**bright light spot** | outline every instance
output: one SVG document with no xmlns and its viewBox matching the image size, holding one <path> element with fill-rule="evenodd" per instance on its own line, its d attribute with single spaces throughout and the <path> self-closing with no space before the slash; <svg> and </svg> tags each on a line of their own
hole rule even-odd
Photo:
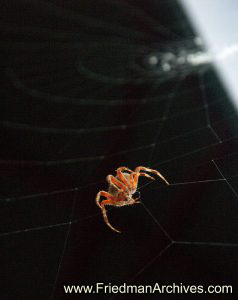
<svg viewBox="0 0 238 300">
<path fill-rule="evenodd" d="M 227 92 L 234 103 L 238 111 L 238 87 L 237 83 L 238 67 L 238 45 L 237 41 L 238 33 L 238 21 L 237 17 L 238 5 L 238 1 L 232 0 L 218 0 L 214 1 L 202 0 L 180 0 L 191 21 L 194 28 L 202 38 L 204 42 L 204 48 L 206 48 L 212 57 L 212 63 L 225 87 Z M 193 57 L 192 60 L 194 62 Z"/>
<path fill-rule="evenodd" d="M 222 60 L 230 57 L 231 56 L 235 54 L 237 54 L 238 50 L 238 44 L 234 44 L 234 45 L 223 47 L 225 48 L 221 49 L 220 53 L 217 54 L 216 57 L 218 60 Z"/>
<path fill-rule="evenodd" d="M 148 62 L 150 65 L 157 65 L 158 64 L 158 60 L 157 56 L 153 55 L 149 57 Z"/>
<path fill-rule="evenodd" d="M 162 67 L 163 71 L 167 72 L 171 70 L 171 67 L 169 63 L 163 63 Z"/>
<path fill-rule="evenodd" d="M 200 52 L 195 52 L 197 53 L 187 55 L 187 62 L 192 65 L 198 65 L 210 63 L 212 62 L 212 56 L 211 54 L 207 52 L 203 52 L 199 51 Z"/>
</svg>

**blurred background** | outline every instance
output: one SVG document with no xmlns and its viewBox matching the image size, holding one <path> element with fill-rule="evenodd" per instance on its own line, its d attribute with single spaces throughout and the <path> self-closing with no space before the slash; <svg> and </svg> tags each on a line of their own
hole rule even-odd
<svg viewBox="0 0 238 300">
<path fill-rule="evenodd" d="M 1 256 L 2 286 L 0 291 L 1 299 L 137 299 L 138 295 L 100 294 L 65 295 L 63 285 L 105 283 L 152 284 L 156 282 L 160 284 L 233 285 L 233 294 L 197 295 L 197 299 L 236 299 L 238 256 L 238 125 L 237 120 L 238 92 L 236 83 L 238 63 L 237 2 L 230 0 L 226 1 L 184 0 L 137 1 L 127 0 L 76 1 L 30 0 L 8 1 L 2 0 L 0 4 L 1 11 L 0 30 L 0 63 L 1 69 L 0 108 L 1 114 L 0 125 L 1 139 L 0 156 Z M 139 185 L 142 204 L 120 208 L 108 208 L 109 221 L 121 234 L 114 233 L 104 222 L 100 210 L 94 202 L 98 191 L 107 189 L 106 176 L 114 173 L 119 166 L 135 167 L 144 166 L 159 170 L 171 184 L 167 186 L 159 179 L 153 182 L 140 178 Z M 143 299 L 170 299 L 171 295 L 145 294 L 138 296 Z M 176 294 L 173 299 L 185 299 L 186 295 Z"/>
</svg>

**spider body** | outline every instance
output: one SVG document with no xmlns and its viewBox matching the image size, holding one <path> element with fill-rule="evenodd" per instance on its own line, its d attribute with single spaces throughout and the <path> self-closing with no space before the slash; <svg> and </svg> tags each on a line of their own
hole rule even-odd
<svg viewBox="0 0 238 300">
<path fill-rule="evenodd" d="M 133 198 L 132 197 L 136 191 L 137 190 L 131 189 L 131 190 L 126 192 L 126 191 L 123 190 L 121 191 L 117 188 L 111 182 L 111 178 L 108 178 L 109 185 L 108 189 L 108 193 L 114 198 L 115 202 L 115 204 L 112 200 L 113 204 L 111 204 L 117 206 L 132 205 L 137 200 Z M 130 180 L 130 176 L 128 173 L 124 172 L 121 174 L 127 181 L 128 184 Z M 114 177 L 121 183 L 123 184 L 123 183 L 118 176 Z"/>
<path fill-rule="evenodd" d="M 114 231 L 120 233 L 120 231 L 115 228 L 109 223 L 105 207 L 105 205 L 111 205 L 115 206 L 120 207 L 127 205 L 131 205 L 139 203 L 139 197 L 135 198 L 135 195 L 137 191 L 138 181 L 139 176 L 144 176 L 153 180 L 155 180 L 155 178 L 149 175 L 145 172 L 153 173 L 160 177 L 165 183 L 169 185 L 168 181 L 156 170 L 140 166 L 133 171 L 125 167 L 121 167 L 116 170 L 116 176 L 110 175 L 107 176 L 107 180 L 109 184 L 108 191 L 98 191 L 96 198 L 96 203 L 102 211 L 103 217 L 106 224 Z M 101 195 L 107 199 L 100 201 Z"/>
</svg>

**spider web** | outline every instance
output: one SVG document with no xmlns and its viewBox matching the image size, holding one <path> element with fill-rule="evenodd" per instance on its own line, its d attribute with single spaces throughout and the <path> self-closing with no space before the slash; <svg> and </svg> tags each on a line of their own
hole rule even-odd
<svg viewBox="0 0 238 300">
<path fill-rule="evenodd" d="M 6 281 L 1 291 L 1 299 L 74 299 L 95 298 L 95 295 L 63 295 L 63 284 L 124 283 L 150 284 L 156 282 L 163 284 L 179 283 L 200 284 L 235 284 L 238 261 L 237 215 L 238 209 L 237 171 L 238 157 L 237 140 L 238 136 L 237 115 L 210 61 L 195 65 L 187 58 L 207 52 L 199 38 L 191 28 L 179 5 L 174 1 L 137 1 L 136 5 L 131 1 L 105 0 L 99 3 L 94 1 L 70 1 L 60 4 L 55 1 L 20 0 L 13 5 L 2 1 L 3 15 L 0 25 L 2 40 L 0 45 L 2 73 L 1 104 L 1 134 L 2 138 L 0 167 L 1 189 L 1 231 L 0 238 L 3 244 L 2 267 Z M 115 234 L 104 223 L 94 199 L 97 191 L 108 189 L 104 178 L 119 166 L 134 168 L 139 165 L 158 169 L 170 183 L 169 187 L 159 180 L 152 182 L 140 179 L 139 185 L 142 201 L 141 205 L 107 210 L 111 224 L 122 231 L 121 235 Z M 97 295 L 103 299 L 117 299 L 118 295 Z M 147 295 L 145 299 L 157 299 L 155 295 Z"/>
</svg>

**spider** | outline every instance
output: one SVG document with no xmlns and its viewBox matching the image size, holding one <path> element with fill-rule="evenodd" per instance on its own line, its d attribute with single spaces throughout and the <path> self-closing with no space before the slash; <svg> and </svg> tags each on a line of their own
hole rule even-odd
<svg viewBox="0 0 238 300">
<path fill-rule="evenodd" d="M 109 184 L 108 191 L 98 191 L 96 198 L 96 203 L 100 208 L 102 212 L 105 223 L 114 231 L 120 233 L 120 231 L 113 227 L 109 222 L 106 211 L 105 205 L 110 205 L 120 207 L 127 205 L 131 205 L 135 204 L 140 203 L 139 198 L 133 198 L 133 195 L 137 192 L 138 180 L 139 176 L 144 176 L 153 180 L 156 179 L 144 172 L 147 172 L 155 174 L 161 178 L 167 185 L 169 185 L 168 181 L 156 170 L 155 170 L 141 166 L 137 166 L 134 171 L 133 171 L 126 167 L 119 167 L 116 171 L 116 178 L 112 175 L 108 175 L 106 179 Z M 101 195 L 107 199 L 100 201 Z"/>
</svg>

